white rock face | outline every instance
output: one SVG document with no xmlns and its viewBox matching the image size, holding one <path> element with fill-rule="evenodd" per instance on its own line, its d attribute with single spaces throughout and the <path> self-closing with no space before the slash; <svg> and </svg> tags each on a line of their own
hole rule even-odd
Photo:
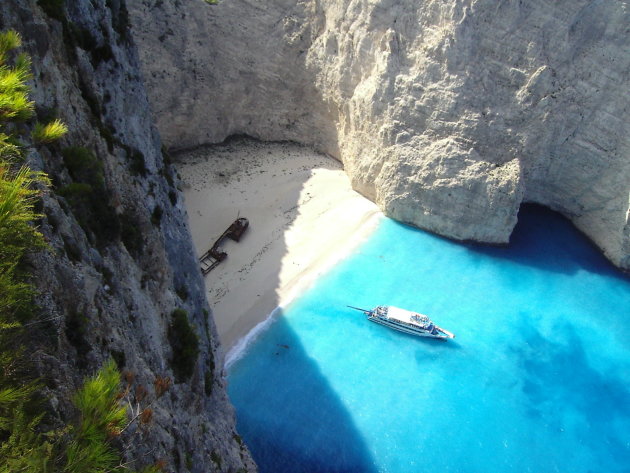
<svg viewBox="0 0 630 473">
<path fill-rule="evenodd" d="M 214 7 L 197 0 L 182 3 L 131 0 L 130 6 L 133 29 L 139 48 L 149 94 L 161 135 L 170 147 L 180 148 L 221 141 L 229 135 L 243 133 L 267 140 L 293 140 L 313 146 L 342 160 L 356 190 L 377 202 L 388 215 L 449 237 L 497 243 L 508 242 L 521 202 L 540 203 L 565 214 L 619 266 L 630 270 L 629 196 L 630 192 L 630 89 L 629 6 L 624 2 L 572 0 L 519 2 L 415 0 L 269 0 L 263 4 L 246 0 L 224 0 Z"/>
</svg>

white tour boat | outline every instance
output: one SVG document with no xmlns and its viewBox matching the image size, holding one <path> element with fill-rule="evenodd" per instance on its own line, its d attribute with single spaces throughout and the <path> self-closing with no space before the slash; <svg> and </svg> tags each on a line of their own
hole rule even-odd
<svg viewBox="0 0 630 473">
<path fill-rule="evenodd" d="M 451 338 L 456 338 L 454 334 L 435 325 L 428 316 L 392 306 L 378 306 L 371 310 L 367 310 L 351 306 L 347 306 L 363 312 L 368 316 L 368 320 L 408 334 L 424 337 L 435 338 L 445 340 Z"/>
</svg>

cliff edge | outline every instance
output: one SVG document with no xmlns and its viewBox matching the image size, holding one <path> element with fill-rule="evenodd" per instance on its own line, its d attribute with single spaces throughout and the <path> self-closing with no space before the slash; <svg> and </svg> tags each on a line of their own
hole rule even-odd
<svg viewBox="0 0 630 473">
<path fill-rule="evenodd" d="M 561 0 L 553 3 L 536 0 L 524 2 L 409 0 L 272 0 L 263 4 L 242 0 L 224 0 L 213 6 L 197 0 L 178 3 L 134 0 L 130 2 L 131 19 L 158 128 L 168 147 L 181 148 L 221 141 L 229 135 L 244 133 L 266 140 L 292 140 L 313 146 L 342 160 L 355 189 L 376 202 L 387 215 L 454 239 L 507 243 L 522 202 L 540 203 L 562 213 L 598 245 L 615 265 L 630 270 L 630 148 L 628 90 L 630 12 L 623 2 Z"/>
<path fill-rule="evenodd" d="M 156 379 L 173 381 L 166 393 L 151 405 L 150 423 L 134 423 L 120 438 L 130 469 L 158 463 L 165 471 L 220 472 L 257 471 L 235 428 L 234 413 L 226 394 L 216 331 L 208 309 L 175 173 L 161 149 L 160 137 L 154 127 L 133 41 L 129 33 L 125 0 L 99 0 L 85 2 L 57 2 L 16 0 L 0 3 L 0 28 L 19 30 L 33 62 L 32 97 L 39 120 L 59 117 L 71 131 L 57 144 L 28 148 L 29 166 L 46 171 L 54 185 L 42 201 L 40 228 L 50 248 L 32 256 L 28 264 L 38 291 L 39 317 L 30 324 L 30 356 L 43 387 L 50 426 L 61 426 L 77 415 L 70 400 L 87 375 L 92 374 L 110 357 L 115 360 L 128 386 L 132 404 L 157 397 Z M 178 353 L 175 315 L 184 313 L 188 329 L 197 333 L 199 349 L 183 368 Z"/>
</svg>

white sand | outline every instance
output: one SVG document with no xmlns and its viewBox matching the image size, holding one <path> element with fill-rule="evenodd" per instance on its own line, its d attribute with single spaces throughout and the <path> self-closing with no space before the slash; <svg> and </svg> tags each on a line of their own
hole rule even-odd
<svg viewBox="0 0 630 473">
<path fill-rule="evenodd" d="M 249 218 L 250 226 L 238 243 L 228 239 L 220 246 L 229 256 L 205 277 L 208 300 L 212 308 L 220 339 L 226 351 L 234 348 L 239 340 L 267 318 L 277 306 L 284 307 L 297 295 L 302 292 L 325 270 L 347 254 L 371 233 L 382 214 L 373 203 L 353 191 L 340 162 L 293 143 L 262 143 L 251 140 L 239 139 L 228 144 L 202 148 L 178 156 L 177 168 L 183 180 L 184 192 L 193 240 L 198 255 L 202 255 L 238 216 Z"/>
</svg>

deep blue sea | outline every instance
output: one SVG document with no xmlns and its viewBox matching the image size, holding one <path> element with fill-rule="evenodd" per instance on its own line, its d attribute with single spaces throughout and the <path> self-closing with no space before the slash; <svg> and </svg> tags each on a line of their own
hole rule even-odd
<svg viewBox="0 0 630 473">
<path fill-rule="evenodd" d="M 366 242 L 324 276 L 304 295 L 289 306 L 229 370 L 229 395 L 237 410 L 238 428 L 263 473 L 370 472 L 410 473 L 425 472 L 522 472 L 613 473 L 630 471 L 630 279 L 614 269 L 581 234 L 559 215 L 538 207 L 523 207 L 509 248 L 484 247 L 455 243 L 386 219 Z M 398 306 L 427 314 L 438 324 L 457 335 L 447 342 L 417 338 L 368 322 L 362 314 L 347 308 L 347 304 L 368 308 L 381 304 Z"/>
</svg>

